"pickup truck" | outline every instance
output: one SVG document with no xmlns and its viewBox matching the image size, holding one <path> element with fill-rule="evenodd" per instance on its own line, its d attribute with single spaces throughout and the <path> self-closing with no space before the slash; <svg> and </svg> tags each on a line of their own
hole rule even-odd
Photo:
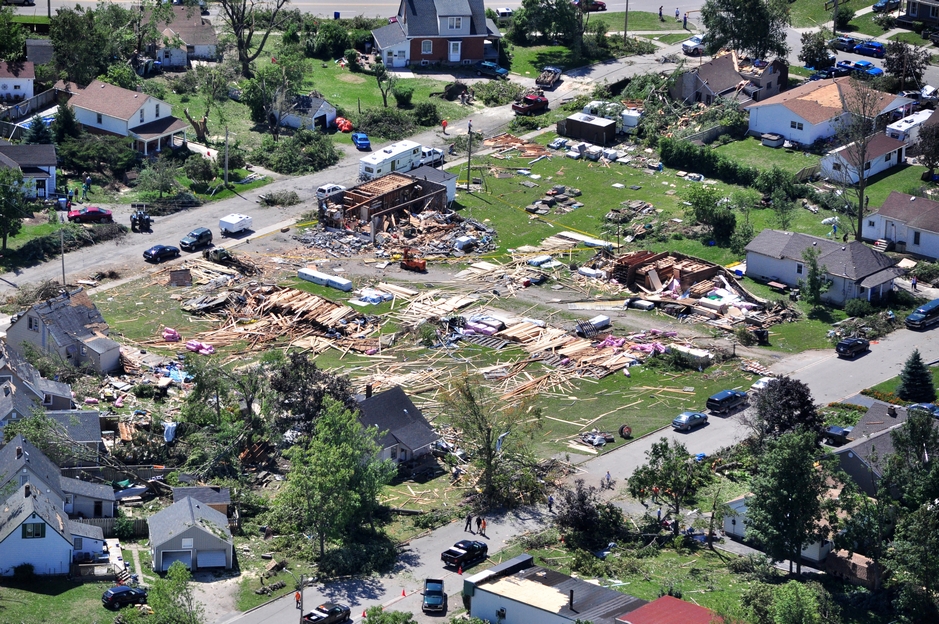
<svg viewBox="0 0 939 624">
<path fill-rule="evenodd" d="M 552 66 L 545 66 L 541 74 L 536 79 L 536 86 L 540 88 L 547 89 L 552 89 L 562 74 L 561 68 Z"/>
<path fill-rule="evenodd" d="M 512 109 L 516 115 L 530 115 L 536 112 L 548 110 L 549 102 L 547 98 L 539 95 L 530 94 L 525 96 L 517 103 L 513 104 Z"/>
<path fill-rule="evenodd" d="M 445 613 L 447 609 L 447 597 L 444 588 L 444 581 L 441 579 L 427 578 L 424 583 L 422 610 L 424 613 L 433 612 Z"/>
<path fill-rule="evenodd" d="M 333 624 L 343 622 L 351 621 L 351 608 L 345 605 L 334 603 L 324 603 L 302 617 L 303 624 Z"/>
<path fill-rule="evenodd" d="M 446 566 L 465 568 L 475 563 L 485 560 L 488 556 L 488 548 L 487 544 L 477 541 L 471 540 L 461 540 L 452 547 L 442 553 L 441 559 Z"/>
</svg>

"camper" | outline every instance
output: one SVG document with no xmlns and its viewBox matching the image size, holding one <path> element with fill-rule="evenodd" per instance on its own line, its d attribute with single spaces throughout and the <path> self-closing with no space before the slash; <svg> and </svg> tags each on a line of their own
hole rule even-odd
<svg viewBox="0 0 939 624">
<path fill-rule="evenodd" d="M 252 229 L 252 217 L 240 214 L 231 214 L 223 217 L 219 221 L 219 226 L 222 236 L 228 236 L 240 233 Z"/>
<path fill-rule="evenodd" d="M 918 142 L 919 133 L 922 126 L 930 117 L 934 111 L 930 110 L 922 110 L 912 114 L 886 126 L 886 134 L 892 138 L 909 143 L 914 143 Z"/>
<path fill-rule="evenodd" d="M 404 140 L 393 144 L 360 159 L 360 178 L 367 180 L 375 179 L 392 172 L 406 172 L 418 166 L 421 160 L 422 146 L 418 142 Z"/>
</svg>

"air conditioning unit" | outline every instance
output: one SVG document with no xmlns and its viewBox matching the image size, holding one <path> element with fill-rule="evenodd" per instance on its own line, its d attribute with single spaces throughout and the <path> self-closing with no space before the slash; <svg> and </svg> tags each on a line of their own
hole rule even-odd
<svg viewBox="0 0 939 624">
<path fill-rule="evenodd" d="M 506 609 L 504 608 L 499 608 L 496 612 L 496 617 L 502 619 L 506 618 Z"/>
<path fill-rule="evenodd" d="M 472 60 L 470 59 L 463 59 L 462 62 L 463 65 L 470 65 L 472 62 Z"/>
</svg>

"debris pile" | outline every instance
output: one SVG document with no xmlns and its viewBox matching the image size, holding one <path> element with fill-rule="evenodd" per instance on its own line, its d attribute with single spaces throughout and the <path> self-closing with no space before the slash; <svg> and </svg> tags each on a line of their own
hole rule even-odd
<svg viewBox="0 0 939 624">
<path fill-rule="evenodd" d="M 497 159 L 506 159 L 511 151 L 518 151 L 521 158 L 541 159 L 548 158 L 552 155 L 550 150 L 543 145 L 522 139 L 509 133 L 504 133 L 484 140 L 483 145 L 496 151 L 490 156 Z"/>
</svg>

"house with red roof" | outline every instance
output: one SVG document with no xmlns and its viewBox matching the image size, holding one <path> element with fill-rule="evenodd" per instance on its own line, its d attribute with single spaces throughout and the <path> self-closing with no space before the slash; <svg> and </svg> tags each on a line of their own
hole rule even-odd
<svg viewBox="0 0 939 624">
<path fill-rule="evenodd" d="M 681 600 L 672 596 L 662 596 L 661 598 L 640 607 L 635 610 L 616 618 L 616 622 L 624 624 L 719 624 L 723 620 L 717 617 L 710 610 L 695 604 Z"/>
<path fill-rule="evenodd" d="M 906 142 L 882 133 L 874 136 L 867 144 L 863 154 L 864 161 L 863 174 L 866 179 L 883 172 L 902 163 L 905 159 Z M 831 151 L 821 159 L 820 164 L 822 176 L 840 184 L 854 185 L 860 181 L 860 165 L 861 155 L 857 143 L 852 143 Z"/>
<path fill-rule="evenodd" d="M 1 61 L 0 66 L 0 99 L 9 102 L 16 102 L 34 97 L 34 90 L 35 71 L 33 62 L 17 62 Z"/>
</svg>

